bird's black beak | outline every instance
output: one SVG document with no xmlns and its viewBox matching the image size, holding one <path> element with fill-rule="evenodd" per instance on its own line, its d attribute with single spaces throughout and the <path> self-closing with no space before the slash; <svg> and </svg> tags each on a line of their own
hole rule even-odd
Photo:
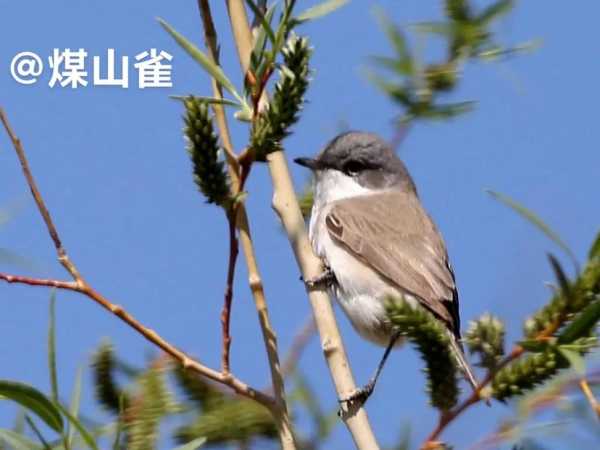
<svg viewBox="0 0 600 450">
<path fill-rule="evenodd" d="M 310 158 L 300 157 L 302 158 L 298 158 L 294 159 L 294 162 L 300 165 L 310 169 L 310 170 L 315 171 L 321 168 L 321 165 L 318 160 Z"/>
</svg>

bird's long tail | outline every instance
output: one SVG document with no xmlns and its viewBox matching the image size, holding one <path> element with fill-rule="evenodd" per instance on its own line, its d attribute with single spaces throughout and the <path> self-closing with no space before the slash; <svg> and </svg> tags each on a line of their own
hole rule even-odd
<svg viewBox="0 0 600 450">
<path fill-rule="evenodd" d="M 466 360 L 462 346 L 455 335 L 449 331 L 450 340 L 455 357 L 459 368 L 463 374 L 465 378 L 469 383 L 472 387 L 474 391 L 477 389 L 478 383 L 474 375 L 470 366 Z"/>
</svg>

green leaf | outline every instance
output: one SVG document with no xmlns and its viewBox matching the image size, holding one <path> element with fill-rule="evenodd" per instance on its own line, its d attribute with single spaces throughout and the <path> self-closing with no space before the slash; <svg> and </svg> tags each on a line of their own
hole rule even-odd
<svg viewBox="0 0 600 450">
<path fill-rule="evenodd" d="M 433 105 L 428 109 L 422 112 L 422 117 L 427 117 L 433 119 L 447 119 L 452 118 L 465 113 L 472 111 L 476 102 L 472 101 L 465 101 L 463 102 L 459 102 L 448 104 Z"/>
<path fill-rule="evenodd" d="M 272 43 L 275 43 L 276 38 L 273 29 L 271 28 L 270 21 L 267 16 L 267 14 L 263 14 L 262 12 L 254 2 L 253 0 L 246 0 L 246 2 L 255 15 L 255 16 L 259 18 L 261 23 L 261 31 L 263 31 Z"/>
<path fill-rule="evenodd" d="M 267 36 L 267 32 L 264 26 L 258 30 L 251 56 L 251 68 L 255 71 L 257 78 L 261 78 L 265 69 L 272 61 L 273 55 L 270 56 L 269 60 L 263 63 L 263 58 Z M 276 4 L 272 4 L 270 8 L 268 8 L 264 16 L 264 20 L 270 25 L 276 8 Z M 276 45 L 274 41 L 272 45 Z"/>
<path fill-rule="evenodd" d="M 586 371 L 586 365 L 584 359 L 581 354 L 573 350 L 559 346 L 558 349 L 561 354 L 566 358 L 570 365 L 575 371 L 579 375 L 584 375 Z"/>
<path fill-rule="evenodd" d="M 0 441 L 10 446 L 15 450 L 39 450 L 43 449 L 43 447 L 23 436 L 13 431 L 6 429 L 0 429 Z"/>
<path fill-rule="evenodd" d="M 179 33 L 165 21 L 159 18 L 158 20 L 160 24 L 175 40 L 183 49 L 207 71 L 220 85 L 234 96 L 242 104 L 246 103 L 237 92 L 234 86 L 224 73 L 220 66 L 216 64 L 203 52 L 192 43 Z"/>
<path fill-rule="evenodd" d="M 195 450 L 203 446 L 207 439 L 204 437 L 199 437 L 183 445 L 177 447 L 172 450 Z"/>
<path fill-rule="evenodd" d="M 55 406 L 46 396 L 36 389 L 28 385 L 23 383 L 5 380 L 0 380 L 0 396 L 10 399 L 29 409 L 37 415 L 50 427 L 59 433 L 63 431 L 64 425 L 63 420 L 59 412 Z"/>
<path fill-rule="evenodd" d="M 540 353 L 546 351 L 550 345 L 547 341 L 531 339 L 519 341 L 516 343 L 521 347 L 530 352 L 536 353 Z"/>
<path fill-rule="evenodd" d="M 563 294 L 568 300 L 572 300 L 572 296 L 571 289 L 568 279 L 561 265 L 555 256 L 551 254 L 548 254 L 548 257 L 555 276 Z"/>
<path fill-rule="evenodd" d="M 489 24 L 492 20 L 496 19 L 508 13 L 514 6 L 514 0 L 499 0 L 486 8 L 477 18 L 476 21 L 481 25 L 485 25 Z"/>
<path fill-rule="evenodd" d="M 302 23 L 322 17 L 338 9 L 348 3 L 348 0 L 328 0 L 307 9 L 294 18 L 294 21 L 298 23 Z"/>
<path fill-rule="evenodd" d="M 555 232 L 539 218 L 539 217 L 529 210 L 516 202 L 507 196 L 491 190 L 486 190 L 486 192 L 492 196 L 496 200 L 504 204 L 512 209 L 535 226 L 564 251 L 569 256 L 578 272 L 579 265 L 574 254 L 565 242 L 561 239 L 559 235 Z"/>
<path fill-rule="evenodd" d="M 119 405 L 116 426 L 112 448 L 114 450 L 121 450 L 121 436 L 123 431 L 124 423 L 124 413 L 126 408 L 125 405 L 125 399 L 123 395 L 119 399 Z"/>
<path fill-rule="evenodd" d="M 80 401 L 81 395 L 82 373 L 83 371 L 81 367 L 77 371 L 77 372 L 69 409 L 71 416 L 77 418 L 79 414 Z M 67 434 L 68 448 L 72 447 L 72 445 L 75 433 L 75 428 L 69 425 Z"/>
<path fill-rule="evenodd" d="M 219 104 L 225 106 L 229 106 L 240 107 L 244 106 L 240 103 L 232 100 L 221 98 L 222 99 L 212 97 L 196 96 L 192 96 L 202 102 L 209 104 Z M 170 98 L 184 102 L 185 100 L 190 98 L 190 96 L 175 95 L 171 95 Z"/>
<path fill-rule="evenodd" d="M 61 411 L 68 420 L 74 427 L 78 432 L 85 443 L 90 449 L 94 450 L 98 450 L 94 437 L 91 434 L 81 423 L 81 422 L 64 407 L 58 403 L 58 406 Z"/>
<path fill-rule="evenodd" d="M 558 338 L 557 342 L 560 344 L 566 344 L 572 342 L 580 337 L 584 337 L 593 329 L 600 319 L 600 300 L 599 300 L 592 303 L 579 314 L 573 320 L 562 332 Z"/>
<path fill-rule="evenodd" d="M 588 257 L 590 260 L 600 256 L 600 233 L 599 233 L 596 238 L 596 239 L 591 248 L 589 252 Z"/>
<path fill-rule="evenodd" d="M 405 65 L 405 70 L 401 73 L 408 74 L 412 74 L 414 71 L 414 66 L 413 59 L 409 51 L 406 40 L 403 34 L 388 18 L 382 10 L 376 9 L 375 12 L 376 17 L 394 48 L 400 61 L 402 61 Z"/>
<path fill-rule="evenodd" d="M 39 429 L 30 417 L 26 413 L 25 418 L 25 420 L 42 445 L 45 450 L 52 450 L 52 449 L 44 437 Z"/>
<path fill-rule="evenodd" d="M 48 362 L 52 399 L 56 405 L 59 403 L 59 395 L 56 364 L 55 321 L 56 290 L 52 289 L 50 297 L 49 315 L 48 338 L 47 336 L 48 343 Z"/>
<path fill-rule="evenodd" d="M 444 22 L 420 22 L 410 26 L 410 28 L 416 31 L 416 32 L 433 34 L 445 37 L 453 36 L 455 32 L 455 28 L 452 24 Z"/>
</svg>

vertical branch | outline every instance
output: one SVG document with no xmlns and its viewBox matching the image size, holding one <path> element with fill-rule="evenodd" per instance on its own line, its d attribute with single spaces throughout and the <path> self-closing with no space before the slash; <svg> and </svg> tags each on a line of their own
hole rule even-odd
<svg viewBox="0 0 600 450">
<path fill-rule="evenodd" d="M 283 450 L 295 450 L 296 446 L 293 433 L 292 425 L 285 397 L 285 388 L 280 366 L 276 334 L 270 322 L 264 290 L 254 250 L 248 217 L 243 202 L 237 202 L 234 210 L 235 218 L 235 224 L 239 231 L 241 244 L 244 253 L 249 275 L 249 282 L 256 308 L 269 363 L 274 394 L 277 408 L 274 414 L 279 432 L 279 436 Z M 249 170 L 249 166 L 240 167 L 235 154 L 223 106 L 215 103 L 214 109 L 218 127 L 227 158 L 233 193 L 238 194 L 243 188 L 244 182 Z M 218 46 L 216 34 L 208 0 L 198 0 L 198 4 L 202 18 L 206 45 L 210 58 L 218 65 Z M 215 98 L 223 98 L 220 85 L 213 78 L 213 91 Z"/>
<path fill-rule="evenodd" d="M 230 373 L 230 348 L 231 344 L 230 323 L 231 309 L 233 297 L 233 286 L 235 275 L 235 270 L 238 253 L 238 242 L 236 234 L 235 216 L 235 205 L 227 213 L 227 217 L 229 232 L 229 250 L 228 267 L 226 285 L 224 296 L 224 302 L 221 314 L 222 332 L 222 340 L 223 344 L 221 369 L 224 374 Z"/>
<path fill-rule="evenodd" d="M 266 156 L 273 185 L 273 208 L 279 216 L 286 232 L 304 279 L 311 279 L 322 273 L 323 268 L 320 260 L 314 255 L 307 237 L 304 220 L 299 207 L 284 154 L 280 151 L 275 151 Z M 321 340 L 321 345 L 339 397 L 344 398 L 357 389 L 353 377 L 337 325 L 330 300 L 325 290 L 307 290 Z M 227 7 L 242 69 L 246 74 L 252 47 L 252 36 L 243 0 L 227 0 Z M 343 411 L 342 417 L 349 429 L 358 449 L 379 449 L 364 408 Z"/>
</svg>

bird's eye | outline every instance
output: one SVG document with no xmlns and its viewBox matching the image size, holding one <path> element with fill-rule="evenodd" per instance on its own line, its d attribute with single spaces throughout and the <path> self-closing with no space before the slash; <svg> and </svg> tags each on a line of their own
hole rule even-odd
<svg viewBox="0 0 600 450">
<path fill-rule="evenodd" d="M 363 163 L 359 161 L 353 160 L 351 160 L 344 164 L 343 169 L 344 173 L 348 174 L 349 175 L 355 175 L 365 169 L 365 167 Z"/>
</svg>

